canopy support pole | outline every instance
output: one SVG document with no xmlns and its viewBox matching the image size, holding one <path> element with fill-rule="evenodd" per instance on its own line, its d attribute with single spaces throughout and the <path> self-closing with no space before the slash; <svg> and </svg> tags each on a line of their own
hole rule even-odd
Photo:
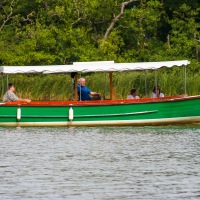
<svg viewBox="0 0 200 200">
<path fill-rule="evenodd" d="M 74 97 L 76 102 L 78 99 L 78 88 L 77 90 L 78 82 L 78 77 L 77 79 L 78 74 L 76 74 L 74 78 Z"/>
<path fill-rule="evenodd" d="M 147 98 L 147 86 L 146 73 L 146 69 L 145 71 L 145 95 Z"/>
<path fill-rule="evenodd" d="M 157 71 L 155 69 L 155 85 L 157 88 Z"/>
<path fill-rule="evenodd" d="M 7 77 L 7 83 L 6 87 L 8 87 L 8 74 Z"/>
<path fill-rule="evenodd" d="M 104 96 L 104 101 L 106 99 L 107 91 L 107 73 L 105 71 L 104 75 L 105 81 L 104 79 L 105 83 Z"/>
<path fill-rule="evenodd" d="M 81 84 L 80 86 L 80 93 L 79 100 L 82 101 L 81 96 Z M 79 78 L 80 80 L 81 77 L 81 72 Z M 80 84 L 80 83 L 79 82 L 79 84 Z"/>
<path fill-rule="evenodd" d="M 3 99 L 4 91 L 4 86 L 3 73 L 2 75 L 2 97 Z"/>
<path fill-rule="evenodd" d="M 185 95 L 187 93 L 186 90 L 186 64 L 184 67 L 184 89 Z"/>
<path fill-rule="evenodd" d="M 113 97 L 113 87 L 112 80 L 113 76 L 112 78 L 112 72 L 109 72 L 110 86 L 110 98 L 112 101 Z"/>
</svg>

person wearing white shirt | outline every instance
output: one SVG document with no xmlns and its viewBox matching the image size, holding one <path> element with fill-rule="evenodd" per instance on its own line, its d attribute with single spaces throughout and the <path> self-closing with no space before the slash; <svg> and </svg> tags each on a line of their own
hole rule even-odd
<svg viewBox="0 0 200 200">
<path fill-rule="evenodd" d="M 138 95 L 137 89 L 131 89 L 130 94 L 131 95 L 128 95 L 127 99 L 139 99 L 140 97 Z"/>
<path fill-rule="evenodd" d="M 151 98 L 157 98 L 164 97 L 164 94 L 163 94 L 158 86 L 157 86 L 153 88 L 153 92 L 152 93 Z"/>
</svg>

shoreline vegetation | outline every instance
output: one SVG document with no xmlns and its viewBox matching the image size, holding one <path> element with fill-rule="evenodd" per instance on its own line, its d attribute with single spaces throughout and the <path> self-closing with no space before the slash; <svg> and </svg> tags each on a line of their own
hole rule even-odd
<svg viewBox="0 0 200 200">
<path fill-rule="evenodd" d="M 200 94 L 200 9 L 200 0 L 194 0 L 190 1 L 186 0 L 161 1 L 157 0 L 106 0 L 108 1 L 100 0 L 83 1 L 73 0 L 59 0 L 45 1 L 37 0 L 33 2 L 16 0 L 4 0 L 0 2 L 0 66 L 24 66 L 69 64 L 74 62 L 95 61 L 104 61 L 113 60 L 117 63 L 142 62 L 182 60 L 188 60 L 192 63 L 187 67 L 187 95 L 194 95 Z M 8 80 L 16 86 L 16 93 L 19 97 L 28 98 L 35 100 L 68 100 L 72 98 L 72 81 L 69 74 L 57 75 L 10 75 Z M 145 72 L 133 72 L 113 73 L 113 85 L 115 88 L 115 95 L 117 99 L 122 99 L 126 98 L 132 88 L 137 88 L 139 93 L 140 97 L 150 97 L 153 88 L 155 84 L 155 75 L 154 71 L 147 71 L 146 75 L 147 87 L 145 92 Z M 175 67 L 171 69 L 163 68 L 157 71 L 157 82 L 165 96 L 171 95 L 184 94 L 184 71 L 183 67 Z M 86 78 L 86 84 L 91 90 L 101 93 L 102 97 L 109 98 L 109 81 L 108 74 L 100 73 L 81 74 L 81 76 Z M 6 90 L 6 79 L 5 75 L 3 79 L 0 83 L 0 88 L 1 96 Z"/>
<path fill-rule="evenodd" d="M 73 80 L 69 74 L 39 75 L 28 75 L 8 75 L 8 81 L 13 83 L 16 87 L 16 94 L 21 97 L 36 100 L 42 101 L 71 100 L 73 99 Z M 113 72 L 113 84 L 115 91 L 115 95 L 114 93 L 116 99 L 126 99 L 132 88 L 137 88 L 139 93 L 140 98 L 150 97 L 155 83 L 155 72 L 153 71 L 144 72 L 125 72 L 121 73 Z M 165 96 L 184 94 L 184 67 L 175 67 L 169 69 L 163 68 L 157 71 L 157 82 Z M 86 84 L 92 91 L 96 91 L 101 94 L 103 99 L 109 99 L 110 92 L 109 83 L 109 73 L 97 73 L 79 74 L 78 77 L 82 77 L 86 78 Z M 186 77 L 186 91 L 188 95 L 195 95 L 200 94 L 200 77 L 198 73 L 192 73 L 194 74 L 188 72 Z M 4 88 L 4 93 L 6 90 L 6 77 L 4 76 L 3 82 Z M 145 89 L 145 75 L 146 79 L 147 86 Z M 0 90 L 1 94 L 3 94 L 2 90 Z"/>
</svg>

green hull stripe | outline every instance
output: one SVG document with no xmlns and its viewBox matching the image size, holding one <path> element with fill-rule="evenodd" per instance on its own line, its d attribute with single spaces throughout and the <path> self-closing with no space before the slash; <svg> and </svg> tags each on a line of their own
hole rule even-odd
<svg viewBox="0 0 200 200">
<path fill-rule="evenodd" d="M 97 117 L 112 116 L 122 116 L 135 115 L 144 114 L 155 113 L 159 111 L 157 110 L 154 110 L 150 111 L 137 112 L 125 113 L 113 114 L 109 114 L 93 115 L 74 115 L 74 118 L 78 118 L 91 117 Z M 68 118 L 68 116 L 49 116 L 33 115 L 35 116 L 22 115 L 21 118 Z M 11 118 L 16 118 L 16 116 L 10 115 L 4 116 L 6 115 L 0 115 L 0 117 Z"/>
<path fill-rule="evenodd" d="M 108 114 L 94 115 L 82 115 L 78 116 L 80 115 L 75 115 L 74 118 L 78 118 L 91 117 L 100 117 L 115 116 L 122 116 L 135 115 L 144 114 L 155 113 L 159 111 L 157 110 L 151 110 L 153 111 L 148 111 L 136 112 L 126 113 L 112 114 Z"/>
</svg>

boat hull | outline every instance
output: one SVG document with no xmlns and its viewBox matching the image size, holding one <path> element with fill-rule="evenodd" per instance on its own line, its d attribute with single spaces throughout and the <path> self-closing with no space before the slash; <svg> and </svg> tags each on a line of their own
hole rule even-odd
<svg viewBox="0 0 200 200">
<path fill-rule="evenodd" d="M 144 126 L 148 125 L 152 126 L 159 125 L 182 124 L 200 124 L 200 96 L 184 97 L 180 97 L 169 97 L 157 99 L 124 100 L 113 101 L 109 100 L 81 102 L 34 102 L 30 104 L 20 104 L 19 102 L 2 104 L 0 106 L 0 126 Z M 69 111 L 72 107 L 72 117 L 70 120 Z"/>
</svg>

